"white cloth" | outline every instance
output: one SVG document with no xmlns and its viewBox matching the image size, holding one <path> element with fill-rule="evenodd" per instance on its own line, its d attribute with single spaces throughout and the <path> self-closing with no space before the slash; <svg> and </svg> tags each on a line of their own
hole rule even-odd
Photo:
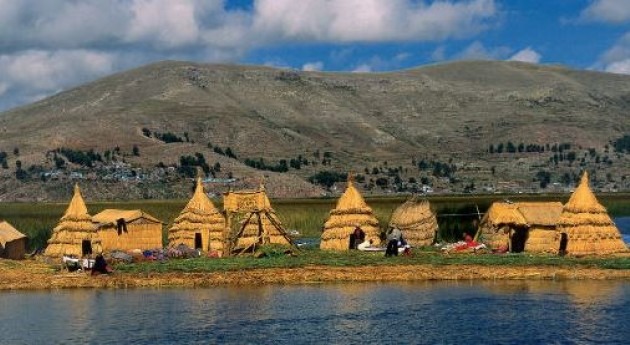
<svg viewBox="0 0 630 345">
<path fill-rule="evenodd" d="M 363 250 L 363 251 L 372 246 L 372 243 L 368 240 L 363 241 L 365 242 L 360 243 L 357 247 L 358 250 Z"/>
</svg>

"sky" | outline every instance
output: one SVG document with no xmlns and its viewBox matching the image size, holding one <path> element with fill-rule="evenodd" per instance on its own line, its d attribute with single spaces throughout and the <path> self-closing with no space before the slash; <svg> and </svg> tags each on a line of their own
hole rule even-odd
<svg viewBox="0 0 630 345">
<path fill-rule="evenodd" d="M 466 59 L 515 60 L 541 64 L 559 64 L 578 69 L 630 74 L 630 0 L 44 0 L 0 0 L 0 111 L 26 104 L 113 73 L 167 59 L 214 63 L 262 65 L 308 71 L 336 71 L 372 73 L 410 68 L 422 65 Z"/>
</svg>

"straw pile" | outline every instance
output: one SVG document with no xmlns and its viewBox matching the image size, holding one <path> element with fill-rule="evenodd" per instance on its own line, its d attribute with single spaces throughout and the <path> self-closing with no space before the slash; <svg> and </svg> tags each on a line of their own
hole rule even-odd
<svg viewBox="0 0 630 345">
<path fill-rule="evenodd" d="M 48 241 L 48 245 L 43 255 L 51 257 L 60 257 L 64 255 L 71 255 L 79 257 L 83 255 L 82 246 L 82 241 L 90 241 L 93 253 L 102 253 L 101 241 L 92 222 L 92 218 L 88 213 L 87 208 L 81 195 L 79 186 L 75 184 L 73 198 L 59 223 L 53 230 L 51 238 Z"/>
<path fill-rule="evenodd" d="M 627 251 L 627 248 L 621 237 L 620 232 L 613 222 L 604 206 L 599 203 L 589 186 L 588 174 L 585 172 L 582 177 L 579 185 L 571 196 L 569 200 L 565 205 L 559 221 L 559 232 L 567 234 L 568 238 L 567 250 L 568 254 L 573 255 L 608 254 Z"/>
<path fill-rule="evenodd" d="M 201 178 L 197 178 L 197 182 L 194 194 L 188 203 L 174 221 L 173 226 L 169 229 L 168 236 L 169 246 L 174 247 L 183 244 L 191 248 L 195 248 L 195 233 L 201 234 L 202 244 L 202 250 L 210 252 L 215 250 L 220 256 L 224 255 L 226 236 L 226 225 L 224 216 L 214 205 L 205 193 L 202 185 Z"/>
<path fill-rule="evenodd" d="M 100 239 L 102 248 L 104 252 L 116 250 L 121 250 L 125 251 L 129 250 L 138 249 L 144 250 L 149 249 L 162 248 L 162 222 L 154 217 L 140 210 L 106 209 L 92 217 L 92 221 L 95 225 Z M 118 227 L 118 221 L 122 219 L 124 221 L 127 231 L 122 231 Z"/>
<path fill-rule="evenodd" d="M 270 201 L 265 192 L 264 186 L 261 185 L 258 191 L 252 191 L 228 192 L 224 197 L 224 207 L 228 215 L 228 221 L 231 233 L 232 245 L 232 249 L 244 249 L 256 244 L 272 244 L 291 245 L 291 241 L 287 235 L 285 230 L 271 205 Z"/>
<path fill-rule="evenodd" d="M 335 209 L 331 210 L 328 220 L 325 222 L 320 245 L 320 249 L 339 250 L 348 250 L 350 236 L 357 225 L 365 232 L 366 239 L 372 239 L 375 246 L 381 245 L 379 223 L 372 210 L 366 203 L 361 195 L 354 185 L 350 173 L 349 175 L 348 184 L 345 191 L 338 201 Z"/>
<path fill-rule="evenodd" d="M 404 239 L 411 245 L 415 247 L 432 245 L 438 229 L 438 225 L 436 215 L 431 209 L 430 203 L 426 200 L 418 201 L 414 199 L 410 199 L 393 211 L 389 225 L 391 227 L 397 227 L 402 231 Z"/>
</svg>

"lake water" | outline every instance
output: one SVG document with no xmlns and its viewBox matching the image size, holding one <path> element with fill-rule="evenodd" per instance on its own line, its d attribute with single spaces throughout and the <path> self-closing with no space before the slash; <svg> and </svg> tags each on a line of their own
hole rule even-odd
<svg viewBox="0 0 630 345">
<path fill-rule="evenodd" d="M 441 282 L 346 284 L 240 287 L 231 286 L 206 289 L 71 290 L 36 292 L 0 292 L 0 343 L 7 344 L 270 344 L 298 343 L 337 344 L 370 343 L 434 344 L 628 344 L 630 337 L 627 321 L 630 317 L 630 282 L 568 281 L 563 282 L 512 281 L 508 282 Z"/>
<path fill-rule="evenodd" d="M 618 217 L 613 219 L 616 225 L 619 229 L 626 244 L 630 244 L 630 217 Z"/>
</svg>

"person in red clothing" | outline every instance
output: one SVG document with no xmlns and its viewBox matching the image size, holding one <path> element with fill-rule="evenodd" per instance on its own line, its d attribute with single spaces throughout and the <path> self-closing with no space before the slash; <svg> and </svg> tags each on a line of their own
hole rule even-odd
<svg viewBox="0 0 630 345">
<path fill-rule="evenodd" d="M 464 243 L 465 241 L 468 248 L 473 248 L 479 245 L 473 238 L 471 235 L 466 232 L 465 231 L 463 235 L 464 239 Z"/>
</svg>

